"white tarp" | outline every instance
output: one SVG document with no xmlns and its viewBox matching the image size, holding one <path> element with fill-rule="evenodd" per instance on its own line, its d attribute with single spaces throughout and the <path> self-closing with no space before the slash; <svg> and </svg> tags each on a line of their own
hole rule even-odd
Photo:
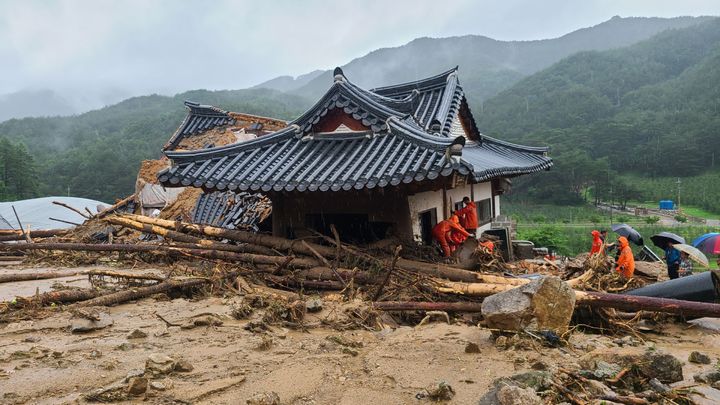
<svg viewBox="0 0 720 405">
<path fill-rule="evenodd" d="M 0 220 L 0 229 L 11 229 L 5 222 L 9 223 L 13 229 L 20 229 L 12 209 L 13 205 L 24 227 L 30 226 L 30 230 L 49 229 L 56 229 L 72 227 L 72 225 L 48 219 L 51 217 L 80 224 L 86 219 L 74 212 L 64 207 L 52 204 L 53 201 L 58 201 L 84 212 L 86 207 L 92 212 L 96 213 L 99 205 L 106 207 L 111 205 L 98 201 L 84 198 L 66 197 L 45 197 L 32 199 L 0 203 L 0 215 L 6 221 Z"/>
<path fill-rule="evenodd" d="M 139 192 L 139 197 L 142 208 L 162 208 L 173 203 L 177 198 L 178 195 L 185 189 L 184 187 L 172 188 L 166 188 L 161 185 L 146 183 Z"/>
</svg>

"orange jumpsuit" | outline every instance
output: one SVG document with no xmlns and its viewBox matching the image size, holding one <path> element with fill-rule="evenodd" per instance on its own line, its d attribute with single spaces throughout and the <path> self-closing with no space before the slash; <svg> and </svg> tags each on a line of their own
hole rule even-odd
<svg viewBox="0 0 720 405">
<path fill-rule="evenodd" d="M 600 232 L 594 229 L 591 233 L 593 237 L 592 245 L 590 253 L 591 254 L 601 253 L 602 251 L 603 242 L 600 236 Z"/>
<path fill-rule="evenodd" d="M 616 271 L 626 278 L 630 278 L 633 276 L 635 267 L 634 257 L 628 241 L 626 237 L 619 237 L 618 239 L 620 254 L 618 258 L 617 263 Z"/>
<path fill-rule="evenodd" d="M 470 234 L 458 224 L 451 220 L 443 220 L 436 225 L 432 230 L 432 234 L 433 238 L 439 242 L 443 251 L 445 257 L 449 257 L 451 253 L 448 241 L 448 232 L 455 231 L 466 237 L 470 236 Z"/>
<path fill-rule="evenodd" d="M 478 225 L 477 211 L 476 206 L 474 202 L 470 201 L 465 207 L 457 211 L 456 210 L 456 214 L 463 219 L 462 222 L 463 227 L 469 230 L 473 230 L 477 229 Z"/>
</svg>

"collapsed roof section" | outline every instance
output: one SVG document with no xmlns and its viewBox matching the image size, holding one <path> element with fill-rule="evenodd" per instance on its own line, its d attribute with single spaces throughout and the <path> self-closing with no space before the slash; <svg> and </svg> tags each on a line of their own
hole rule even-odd
<svg viewBox="0 0 720 405">
<path fill-rule="evenodd" d="M 257 139 L 226 146 L 188 152 L 165 151 L 174 165 L 158 174 L 159 181 L 165 186 L 195 186 L 208 190 L 273 191 L 333 191 L 382 187 L 433 179 L 455 173 L 468 176 L 477 183 L 501 176 L 510 177 L 544 170 L 552 166 L 552 160 L 546 156 L 547 149 L 515 145 L 481 135 L 475 126 L 457 77 L 457 68 L 424 80 L 367 91 L 348 81 L 341 69 L 336 68 L 333 85 L 315 105 L 285 128 Z"/>
<path fill-rule="evenodd" d="M 272 118 L 225 111 L 214 106 L 204 105 L 190 101 L 185 101 L 184 104 L 188 111 L 180 126 L 164 146 L 163 151 L 200 149 L 208 147 L 221 146 L 253 138 L 257 136 L 273 132 L 285 127 L 287 122 Z M 245 137 L 246 133 L 251 135 Z"/>
</svg>

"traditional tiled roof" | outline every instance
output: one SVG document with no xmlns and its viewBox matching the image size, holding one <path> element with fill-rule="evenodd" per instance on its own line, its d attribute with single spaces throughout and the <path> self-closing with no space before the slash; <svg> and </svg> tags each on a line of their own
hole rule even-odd
<svg viewBox="0 0 720 405">
<path fill-rule="evenodd" d="M 432 77 L 402 84 L 372 89 L 371 93 L 391 99 L 402 99 L 414 96 L 417 101 L 412 112 L 413 117 L 424 130 L 438 133 L 443 136 L 450 136 L 451 124 L 459 112 L 461 104 L 464 99 L 464 92 L 459 83 L 457 72 L 458 67 L 452 69 Z M 439 130 L 433 130 L 432 125 L 436 121 L 439 125 Z"/>
<path fill-rule="evenodd" d="M 476 139 L 468 140 L 464 137 L 451 137 L 450 129 L 464 102 L 454 70 L 426 80 L 370 91 L 359 88 L 346 80 L 341 70 L 336 69 L 335 82 L 328 92 L 309 110 L 284 129 L 257 139 L 228 146 L 188 152 L 165 152 L 174 165 L 158 174 L 160 182 L 167 186 L 196 186 L 207 190 L 274 191 L 332 191 L 382 187 L 431 179 L 456 173 L 469 176 L 477 182 L 500 176 L 512 176 L 540 171 L 552 167 L 552 160 L 546 156 L 546 149 L 514 145 L 476 134 Z M 340 111 L 364 126 L 364 130 L 324 132 L 316 132 L 314 127 L 330 112 Z M 442 128 L 428 128 L 434 121 L 440 121 Z"/>
</svg>

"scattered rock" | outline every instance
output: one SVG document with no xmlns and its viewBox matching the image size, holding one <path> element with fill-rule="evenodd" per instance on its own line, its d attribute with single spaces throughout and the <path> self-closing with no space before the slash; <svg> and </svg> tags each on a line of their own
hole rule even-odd
<svg viewBox="0 0 720 405">
<path fill-rule="evenodd" d="M 102 352 L 98 350 L 92 350 L 88 355 L 87 357 L 90 359 L 96 359 L 102 357 Z"/>
<path fill-rule="evenodd" d="M 147 333 L 139 329 L 135 329 L 126 337 L 129 339 L 136 339 L 145 338 L 149 335 Z"/>
<path fill-rule="evenodd" d="M 695 374 L 693 377 L 694 381 L 700 383 L 711 384 L 720 381 L 720 371 L 716 370 L 710 370 L 701 373 Z"/>
<path fill-rule="evenodd" d="M 117 402 L 126 400 L 128 397 L 128 387 L 123 384 L 113 383 L 115 384 L 93 390 L 83 396 L 85 400 L 93 402 Z"/>
<path fill-rule="evenodd" d="M 551 376 L 549 372 L 545 371 L 537 371 L 529 371 L 511 376 L 509 379 L 516 385 L 518 384 L 524 388 L 528 387 L 536 391 L 543 391 L 551 388 Z"/>
<path fill-rule="evenodd" d="M 625 336 L 622 338 L 614 339 L 613 342 L 614 343 L 621 347 L 626 346 L 636 347 L 640 345 L 641 343 L 639 340 L 631 336 Z"/>
<path fill-rule="evenodd" d="M 532 369 L 535 370 L 539 370 L 541 371 L 546 370 L 548 369 L 548 365 L 542 361 L 535 361 L 531 366 Z"/>
<path fill-rule="evenodd" d="M 199 316 L 194 318 L 181 326 L 181 329 L 191 329 L 204 326 L 206 327 L 215 326 L 219 326 L 223 324 L 223 321 L 216 315 L 205 315 L 203 316 Z"/>
<path fill-rule="evenodd" d="M 160 391 L 164 391 L 169 388 L 168 387 L 166 384 L 166 383 L 159 381 L 154 381 L 150 383 L 150 387 L 155 390 Z"/>
<path fill-rule="evenodd" d="M 697 351 L 692 351 L 689 356 L 688 361 L 692 363 L 704 364 L 708 364 L 712 363 L 710 357 L 704 354 Z"/>
<path fill-rule="evenodd" d="M 693 393 L 689 394 L 689 396 L 693 404 L 700 405 L 715 405 L 720 403 L 720 391 L 710 387 L 704 386 L 698 386 L 692 388 Z"/>
<path fill-rule="evenodd" d="M 427 398 L 436 401 L 446 401 L 450 400 L 455 396 L 455 392 L 453 388 L 446 382 L 442 381 L 431 385 L 426 388 L 422 391 L 415 395 L 417 399 L 422 399 Z"/>
<path fill-rule="evenodd" d="M 465 348 L 465 353 L 481 353 L 480 349 L 478 344 L 472 342 L 468 342 Z"/>
<path fill-rule="evenodd" d="M 24 337 L 23 342 L 32 343 L 36 343 L 40 341 L 41 340 L 39 337 L 35 336 L 29 336 L 25 338 Z"/>
<path fill-rule="evenodd" d="M 648 383 L 653 390 L 659 393 L 665 393 L 670 391 L 671 389 L 670 387 L 666 385 L 661 382 L 656 378 L 653 378 L 648 381 Z"/>
<path fill-rule="evenodd" d="M 535 391 L 529 388 L 524 389 L 517 386 L 507 385 L 503 385 L 498 390 L 496 394 L 497 401 L 501 405 L 540 405 L 543 403 L 539 396 L 535 392 Z"/>
<path fill-rule="evenodd" d="M 146 362 L 145 372 L 153 376 L 157 376 L 167 374 L 174 370 L 175 362 L 172 358 L 166 355 L 158 353 L 154 353 L 149 356 Z"/>
<path fill-rule="evenodd" d="M 544 331 L 549 330 L 559 335 L 564 334 L 568 328 L 575 304 L 575 293 L 568 285 L 559 278 L 554 276 L 546 276 L 531 282 L 523 286 L 493 295 L 485 299 L 482 304 L 482 314 L 489 328 L 505 331 L 522 331 L 527 329 L 537 331 Z"/>
<path fill-rule="evenodd" d="M 349 347 L 355 348 L 359 348 L 363 347 L 363 343 L 361 342 L 351 340 L 344 337 L 340 335 L 331 335 L 326 337 L 326 340 L 330 341 L 339 345 Z"/>
<path fill-rule="evenodd" d="M 343 347 L 341 351 L 342 351 L 342 353 L 348 354 L 354 357 L 358 355 L 360 353 L 356 350 L 348 347 Z"/>
<path fill-rule="evenodd" d="M 245 401 L 247 405 L 280 405 L 280 397 L 276 392 L 272 391 L 271 392 L 259 393 L 254 394 L 250 398 Z"/>
<path fill-rule="evenodd" d="M 666 354 L 653 352 L 648 352 L 643 356 L 643 360 L 640 364 L 641 373 L 647 377 L 652 378 L 657 378 L 660 382 L 667 383 L 671 383 L 678 382 L 683 380 L 682 362 L 670 354 Z"/>
<path fill-rule="evenodd" d="M 102 312 L 98 314 L 98 320 L 94 320 L 85 318 L 74 318 L 71 320 L 70 329 L 71 333 L 84 333 L 104 328 L 113 325 L 113 320 L 109 314 Z"/>
<path fill-rule="evenodd" d="M 579 374 L 587 378 L 601 380 L 612 378 L 616 376 L 622 369 L 622 367 L 616 364 L 612 363 L 608 363 L 599 359 L 595 364 L 594 370 L 581 370 Z"/>
<path fill-rule="evenodd" d="M 594 396 L 598 397 L 602 397 L 604 396 L 609 397 L 613 397 L 617 395 L 613 390 L 603 383 L 596 380 L 588 379 L 584 386 L 585 391 L 586 390 Z"/>
<path fill-rule="evenodd" d="M 135 346 L 134 344 L 127 342 L 125 342 L 121 344 L 115 347 L 119 350 L 122 351 L 127 351 L 132 350 Z"/>
<path fill-rule="evenodd" d="M 480 400 L 479 405 L 499 405 L 522 404 L 533 405 L 542 403 L 541 399 L 537 396 L 536 391 L 549 389 L 551 386 L 551 378 L 550 373 L 543 371 L 531 371 L 508 377 L 499 378 L 495 380 L 492 385 L 492 389 L 485 394 Z"/>
<path fill-rule="evenodd" d="M 502 350 L 507 349 L 508 345 L 508 338 L 505 336 L 500 335 L 496 338 L 494 343 L 495 347 Z"/>
<path fill-rule="evenodd" d="M 710 385 L 712 388 L 720 390 L 720 381 L 715 381 L 717 382 L 714 382 Z"/>
<path fill-rule="evenodd" d="M 129 395 L 136 396 L 141 395 L 147 391 L 148 385 L 148 379 L 144 377 L 133 377 L 128 380 L 127 391 Z"/>
<path fill-rule="evenodd" d="M 188 361 L 184 359 L 180 359 L 175 363 L 174 370 L 178 372 L 191 372 L 194 368 L 194 366 Z"/>
<path fill-rule="evenodd" d="M 320 298 L 317 298 L 313 299 L 307 300 L 305 304 L 307 312 L 312 313 L 316 313 L 322 311 L 323 307 L 323 302 Z"/>
<path fill-rule="evenodd" d="M 143 369 L 131 369 L 127 374 L 124 380 L 127 383 L 131 378 L 144 376 L 145 372 Z"/>
</svg>

